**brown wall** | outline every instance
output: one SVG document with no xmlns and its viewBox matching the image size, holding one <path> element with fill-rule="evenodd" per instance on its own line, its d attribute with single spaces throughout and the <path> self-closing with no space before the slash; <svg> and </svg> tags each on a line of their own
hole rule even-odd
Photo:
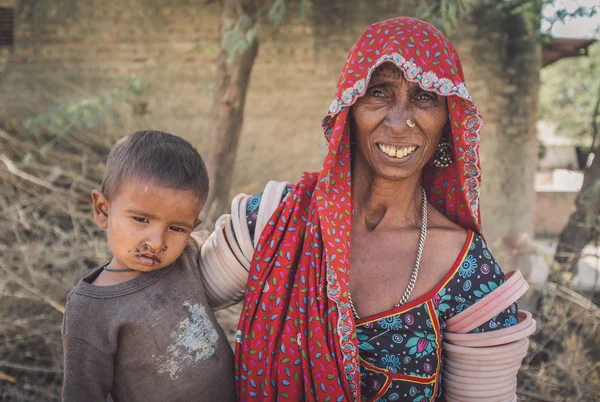
<svg viewBox="0 0 600 402">
<path fill-rule="evenodd" d="M 216 47 L 218 39 L 220 10 L 218 4 L 202 5 L 190 0 L 45 0 L 31 1 L 17 0 L 16 44 L 0 83 L 0 104 L 16 113 L 46 110 L 55 102 L 109 90 L 120 84 L 129 73 L 142 76 L 153 85 L 142 97 L 148 104 L 148 114 L 131 122 L 123 131 L 152 127 L 185 136 L 206 154 L 210 139 L 207 124 Z M 419 1 L 361 0 L 334 1 L 312 0 L 307 20 L 301 21 L 293 0 L 288 20 L 276 31 L 263 24 L 261 46 L 252 74 L 245 112 L 245 120 L 237 156 L 233 191 L 257 192 L 270 179 L 295 181 L 303 170 L 318 170 L 324 153 L 320 122 L 334 94 L 334 89 L 348 50 L 364 29 L 372 22 L 399 15 L 412 15 Z M 541 60 L 539 48 L 527 43 L 514 47 L 514 31 L 475 20 L 462 23 L 453 37 L 463 61 L 469 91 L 483 112 L 485 124 L 482 136 L 483 189 L 482 196 L 482 214 L 487 238 L 491 241 L 519 233 L 533 234 L 533 178 L 536 162 L 535 124 L 539 67 Z"/>
<path fill-rule="evenodd" d="M 575 203 L 578 193 L 566 191 L 561 192 L 557 191 L 536 191 L 535 231 L 536 235 L 546 237 L 553 237 L 558 236 L 567 223 L 570 216 L 575 210 Z"/>
<path fill-rule="evenodd" d="M 148 104 L 148 115 L 134 121 L 127 130 L 151 127 L 172 132 L 187 138 L 199 147 L 201 153 L 207 152 L 210 135 L 207 130 L 211 86 L 219 28 L 220 5 L 216 4 L 198 6 L 198 2 L 181 0 L 132 0 L 110 1 L 76 0 L 42 0 L 35 2 L 17 1 L 16 18 L 16 45 L 0 84 L 0 103 L 14 113 L 25 115 L 48 109 L 55 101 L 68 101 L 86 94 L 95 94 L 116 87 L 130 74 L 140 75 L 153 84 L 141 99 Z M 286 21 L 276 32 L 266 24 L 260 34 L 263 38 L 252 74 L 245 112 L 245 120 L 237 157 L 234 190 L 257 191 L 270 179 L 295 181 L 303 170 L 318 170 L 325 150 L 320 123 L 333 97 L 335 86 L 347 52 L 364 28 L 374 21 L 414 12 L 416 1 L 399 2 L 386 0 L 334 2 L 313 0 L 306 20 L 300 20 L 297 6 L 293 2 Z"/>
<path fill-rule="evenodd" d="M 538 146 L 536 131 L 539 79 L 542 58 L 540 45 L 531 35 L 523 37 L 524 25 L 519 16 L 501 20 L 478 18 L 476 13 L 475 18 L 462 26 L 457 39 L 469 91 L 482 113 L 484 121 L 481 144 L 482 185 L 481 194 L 483 228 L 489 243 L 512 244 L 523 234 L 533 237 L 535 193 L 534 186 Z"/>
</svg>

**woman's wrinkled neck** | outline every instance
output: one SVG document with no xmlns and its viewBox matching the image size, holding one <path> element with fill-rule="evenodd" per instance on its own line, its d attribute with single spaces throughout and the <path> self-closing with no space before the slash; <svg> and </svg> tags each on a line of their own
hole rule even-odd
<svg viewBox="0 0 600 402">
<path fill-rule="evenodd" d="M 397 181 L 390 180 L 377 176 L 371 170 L 357 168 L 352 170 L 352 180 L 354 203 L 354 229 L 365 229 L 370 232 L 380 227 L 391 228 L 408 228 L 421 226 L 421 218 L 420 213 L 421 207 L 420 174 Z"/>
</svg>

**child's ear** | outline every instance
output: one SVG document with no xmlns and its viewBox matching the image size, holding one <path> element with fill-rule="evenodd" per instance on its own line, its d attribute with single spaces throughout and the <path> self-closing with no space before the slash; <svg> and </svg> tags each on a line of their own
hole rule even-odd
<svg viewBox="0 0 600 402">
<path fill-rule="evenodd" d="M 91 192 L 92 198 L 92 207 L 94 219 L 99 228 L 104 229 L 108 228 L 108 209 L 109 203 L 107 199 L 101 191 L 96 189 Z"/>
</svg>

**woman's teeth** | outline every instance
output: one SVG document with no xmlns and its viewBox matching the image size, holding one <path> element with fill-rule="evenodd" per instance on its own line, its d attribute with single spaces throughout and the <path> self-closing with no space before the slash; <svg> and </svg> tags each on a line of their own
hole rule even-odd
<svg viewBox="0 0 600 402">
<path fill-rule="evenodd" d="M 386 154 L 391 157 L 400 158 L 406 157 L 411 154 L 416 150 L 416 146 L 405 147 L 399 148 L 389 145 L 382 144 L 378 144 L 379 148 Z"/>
</svg>

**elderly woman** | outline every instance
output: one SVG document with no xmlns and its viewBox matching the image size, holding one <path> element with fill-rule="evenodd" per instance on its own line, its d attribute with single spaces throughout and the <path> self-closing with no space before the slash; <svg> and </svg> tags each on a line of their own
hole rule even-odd
<svg viewBox="0 0 600 402">
<path fill-rule="evenodd" d="M 295 186 L 271 182 L 261 196 L 237 196 L 233 203 L 231 216 L 223 216 L 203 249 L 205 280 L 213 283 L 209 296 L 217 306 L 240 293 L 249 270 L 247 286 L 237 337 L 236 376 L 240 400 L 374 400 L 434 401 L 446 393 L 447 400 L 513 400 L 521 349 L 510 362 L 512 377 L 497 387 L 496 399 L 487 399 L 487 394 L 463 393 L 460 380 L 463 367 L 474 369 L 473 383 L 484 383 L 483 392 L 495 387 L 479 377 L 476 363 L 495 364 L 484 358 L 472 363 L 459 353 L 444 371 L 460 384 L 442 391 L 442 343 L 450 318 L 469 311 L 470 320 L 461 320 L 457 333 L 481 334 L 515 325 L 519 319 L 515 298 L 500 297 L 504 302 L 486 303 L 496 308 L 472 315 L 488 296 L 506 280 L 481 235 L 479 207 L 480 168 L 478 150 L 482 119 L 465 86 L 463 71 L 455 48 L 443 34 L 429 24 L 413 18 L 397 18 L 370 25 L 350 51 L 332 103 L 322 125 L 329 146 L 320 173 L 305 173 Z"/>
</svg>

